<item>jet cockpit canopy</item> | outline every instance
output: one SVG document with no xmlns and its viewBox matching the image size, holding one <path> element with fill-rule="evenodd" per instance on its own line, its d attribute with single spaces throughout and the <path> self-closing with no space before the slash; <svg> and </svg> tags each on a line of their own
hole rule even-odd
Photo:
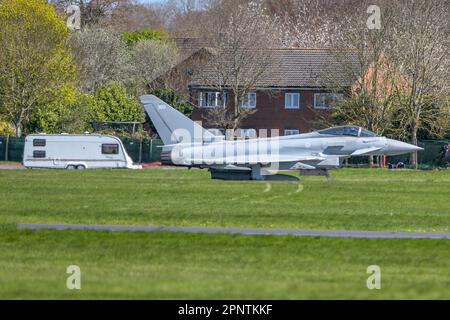
<svg viewBox="0 0 450 320">
<path fill-rule="evenodd" d="M 334 127 L 326 129 L 320 130 L 317 133 L 325 135 L 342 136 L 365 137 L 376 137 L 378 136 L 374 133 L 368 130 L 361 127 L 355 126 L 337 126 L 339 127 Z"/>
</svg>

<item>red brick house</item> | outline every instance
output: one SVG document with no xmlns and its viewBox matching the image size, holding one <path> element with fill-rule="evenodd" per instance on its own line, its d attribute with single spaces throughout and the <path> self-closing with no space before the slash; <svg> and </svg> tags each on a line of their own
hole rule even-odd
<svg viewBox="0 0 450 320">
<path fill-rule="evenodd" d="M 319 127 L 318 120 L 321 114 L 327 113 L 335 101 L 341 99 L 349 90 L 356 79 L 352 75 L 347 69 L 356 67 L 356 56 L 351 53 L 345 54 L 345 64 L 339 57 L 336 51 L 324 49 L 273 49 L 276 62 L 270 75 L 260 80 L 252 91 L 247 94 L 243 107 L 255 109 L 253 113 L 243 120 L 240 127 L 244 135 L 252 136 L 263 130 L 268 130 L 269 137 L 272 129 L 278 130 L 280 135 L 295 134 L 309 132 Z M 196 76 L 196 71 L 189 70 L 190 76 L 187 82 L 191 102 L 197 107 L 194 112 L 192 118 L 196 121 L 202 121 L 204 126 L 211 128 L 207 123 L 207 110 L 211 108 L 218 108 L 229 107 L 232 100 L 232 94 L 226 90 L 222 92 L 218 92 L 202 83 L 202 78 Z M 186 39 L 177 39 L 177 44 L 185 61 L 201 51 L 204 56 L 204 48 L 198 47 L 194 50 L 192 42 Z"/>
</svg>

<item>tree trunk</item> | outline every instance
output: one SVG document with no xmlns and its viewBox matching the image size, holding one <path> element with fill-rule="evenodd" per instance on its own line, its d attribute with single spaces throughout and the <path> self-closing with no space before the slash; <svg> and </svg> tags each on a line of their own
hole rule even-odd
<svg viewBox="0 0 450 320">
<path fill-rule="evenodd" d="M 370 168 L 374 167 L 374 157 L 373 156 L 369 156 L 369 166 Z"/>
<path fill-rule="evenodd" d="M 234 94 L 234 104 L 233 108 L 234 112 L 234 116 L 236 119 L 239 115 L 239 110 L 240 112 L 238 104 L 239 101 L 236 90 L 233 94 Z"/>
<path fill-rule="evenodd" d="M 418 167 L 418 156 L 417 151 L 410 154 L 410 161 L 413 166 L 415 166 L 416 170 Z M 417 136 L 417 129 L 418 128 L 414 127 L 412 129 L 412 136 L 411 143 L 415 145 L 419 144 L 418 143 Z"/>
<path fill-rule="evenodd" d="M 21 125 L 19 122 L 18 124 L 14 124 L 16 137 L 20 137 L 22 136 L 22 132 Z"/>
<path fill-rule="evenodd" d="M 238 96 L 236 90 L 234 93 L 234 119 L 233 130 L 236 132 L 240 125 L 240 114 L 239 104 L 238 106 L 239 101 Z"/>
</svg>

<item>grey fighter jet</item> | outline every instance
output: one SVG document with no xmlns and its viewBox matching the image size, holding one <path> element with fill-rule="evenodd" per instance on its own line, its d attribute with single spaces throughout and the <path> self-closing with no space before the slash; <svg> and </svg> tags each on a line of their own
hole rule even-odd
<svg viewBox="0 0 450 320">
<path fill-rule="evenodd" d="M 219 136 L 214 134 L 188 118 L 155 96 L 145 94 L 140 100 L 153 123 L 164 144 L 161 155 L 163 164 L 188 167 L 206 168 L 210 170 L 212 179 L 239 180 L 287 180 L 298 179 L 292 176 L 279 174 L 280 171 L 291 170 L 299 170 L 302 175 L 321 175 L 329 178 L 328 169 L 341 167 L 344 159 L 356 156 L 383 155 L 396 155 L 414 152 L 424 149 L 417 146 L 379 136 L 372 132 L 358 126 L 340 126 L 303 134 L 242 140 L 226 140 L 224 136 Z"/>
</svg>

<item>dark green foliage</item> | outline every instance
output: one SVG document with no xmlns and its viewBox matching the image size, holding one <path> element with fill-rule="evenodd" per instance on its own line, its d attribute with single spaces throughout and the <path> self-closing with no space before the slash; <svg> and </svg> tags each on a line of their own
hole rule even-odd
<svg viewBox="0 0 450 320">
<path fill-rule="evenodd" d="M 174 90 L 170 88 L 162 88 L 151 91 L 151 93 L 170 105 L 185 115 L 190 118 L 195 107 L 189 102 L 183 101 L 182 97 Z"/>
<path fill-rule="evenodd" d="M 115 121 L 119 122 L 124 121 L 129 121 L 144 122 L 144 113 L 141 104 L 133 97 L 128 94 L 123 84 L 116 82 L 106 85 L 100 87 L 95 94 L 95 108 L 91 112 L 90 118 L 94 121 Z"/>
</svg>

